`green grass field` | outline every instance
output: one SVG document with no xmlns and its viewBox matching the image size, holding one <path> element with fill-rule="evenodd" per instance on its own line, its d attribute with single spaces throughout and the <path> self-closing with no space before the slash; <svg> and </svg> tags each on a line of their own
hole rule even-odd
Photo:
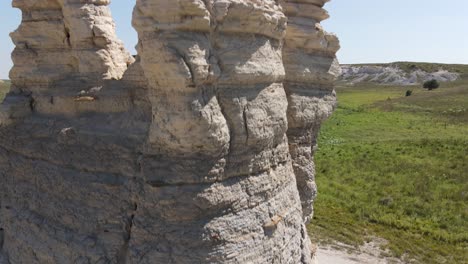
<svg viewBox="0 0 468 264">
<path fill-rule="evenodd" d="M 449 83 L 436 90 L 428 91 L 418 87 L 393 87 L 364 84 L 354 87 L 337 87 L 339 106 L 333 117 L 324 124 L 319 141 L 319 150 L 316 155 L 319 195 L 315 205 L 315 218 L 309 229 L 313 239 L 326 243 L 338 241 L 357 246 L 375 237 L 380 237 L 389 241 L 386 247 L 394 256 L 413 259 L 415 263 L 468 263 L 468 80 Z M 413 90 L 413 96 L 404 97 L 407 89 Z"/>
</svg>

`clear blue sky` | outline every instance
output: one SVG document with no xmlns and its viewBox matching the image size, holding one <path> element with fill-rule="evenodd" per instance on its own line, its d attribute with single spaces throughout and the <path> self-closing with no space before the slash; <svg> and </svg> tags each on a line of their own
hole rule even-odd
<svg viewBox="0 0 468 264">
<path fill-rule="evenodd" d="M 417 61 L 468 64 L 468 0 L 333 0 L 325 6 L 331 14 L 331 18 L 323 23 L 326 30 L 334 32 L 340 37 L 342 48 L 339 54 L 339 58 L 342 63 L 356 63 L 404 61 Z M 20 21 L 20 11 L 11 8 L 11 0 L 0 0 L 0 79 L 6 79 L 11 65 L 10 53 L 14 49 L 8 34 L 16 28 Z M 124 42 L 129 50 L 133 53 L 137 38 L 130 22 L 134 1 L 114 0 L 111 6 L 117 25 L 117 34 Z"/>
</svg>

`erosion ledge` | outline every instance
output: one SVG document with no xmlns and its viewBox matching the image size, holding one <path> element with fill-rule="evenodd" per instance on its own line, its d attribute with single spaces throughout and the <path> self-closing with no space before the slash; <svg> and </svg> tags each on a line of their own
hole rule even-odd
<svg viewBox="0 0 468 264">
<path fill-rule="evenodd" d="M 11 36 L 16 46 L 13 55 L 14 66 L 10 74 L 12 86 L 0 109 L 0 263 L 269 263 L 312 263 L 314 256 L 306 227 L 313 213 L 312 203 L 316 195 L 313 156 L 320 125 L 332 112 L 336 101 L 332 83 L 340 71 L 334 55 L 339 48 L 338 39 L 321 28 L 320 21 L 329 17 L 323 7 L 327 0 L 137 0 L 133 13 L 133 25 L 139 36 L 136 59 L 130 56 L 116 36 L 114 23 L 108 7 L 110 0 L 13 0 L 13 6 L 22 10 L 22 23 Z"/>
</svg>

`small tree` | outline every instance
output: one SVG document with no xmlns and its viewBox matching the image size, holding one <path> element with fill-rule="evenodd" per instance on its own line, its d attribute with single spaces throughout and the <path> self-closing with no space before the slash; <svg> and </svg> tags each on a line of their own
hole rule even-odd
<svg viewBox="0 0 468 264">
<path fill-rule="evenodd" d="M 406 93 L 406 97 L 411 96 L 413 92 L 412 90 L 407 90 Z"/>
<path fill-rule="evenodd" d="M 423 87 L 424 88 L 429 90 L 433 90 L 439 88 L 440 84 L 439 83 L 436 79 L 434 79 L 424 82 Z"/>
</svg>

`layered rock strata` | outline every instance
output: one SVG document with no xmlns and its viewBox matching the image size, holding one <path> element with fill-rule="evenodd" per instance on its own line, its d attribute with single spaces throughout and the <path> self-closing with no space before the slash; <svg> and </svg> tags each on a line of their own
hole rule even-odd
<svg viewBox="0 0 468 264">
<path fill-rule="evenodd" d="M 84 78 L 86 82 L 92 82 L 104 79 L 120 79 L 131 61 L 129 54 L 125 51 L 121 42 L 116 38 L 114 25 L 108 6 L 110 0 L 91 1 L 73 0 L 13 0 L 13 6 L 22 10 L 22 21 L 20 26 L 11 36 L 16 46 L 13 56 L 14 66 L 10 76 L 17 86 L 30 89 L 36 86 L 43 86 L 48 89 L 57 81 L 68 78 Z"/>
<path fill-rule="evenodd" d="M 0 263 L 312 263 L 313 253 L 305 225 L 312 213 L 311 204 L 316 191 L 313 175 L 312 156 L 320 123 L 331 113 L 335 100 L 332 84 L 335 73 L 335 53 L 338 47 L 336 38 L 324 32 L 318 24 L 324 17 L 323 1 L 183 0 L 137 0 L 132 22 L 139 35 L 138 54 L 134 63 L 115 36 L 113 24 L 107 6 L 110 1 L 82 0 L 16 0 L 13 5 L 23 10 L 23 23 L 12 36 L 17 47 L 13 55 L 15 64 L 11 74 L 13 88 L 3 103 L 0 118 L 0 252 Z"/>
<path fill-rule="evenodd" d="M 80 91 L 102 86 L 103 80 L 114 79 L 120 79 L 133 59 L 123 48 L 123 43 L 115 37 L 115 26 L 108 7 L 110 0 L 13 0 L 13 6 L 22 10 L 22 22 L 18 29 L 10 35 L 16 47 L 12 55 L 14 66 L 10 73 L 10 77 L 16 94 L 28 96 L 32 93 L 36 112 L 47 114 L 63 114 L 63 112 L 75 112 L 68 106 L 73 103 L 73 97 Z"/>
<path fill-rule="evenodd" d="M 315 182 L 315 168 L 313 158 L 317 145 L 317 138 L 321 123 L 333 112 L 336 101 L 336 97 L 333 86 L 334 81 L 340 74 L 340 67 L 335 55 L 339 48 L 339 42 L 336 36 L 325 32 L 319 23 L 328 17 L 328 13 L 321 7 L 330 0 L 282 0 L 281 3 L 288 18 L 288 27 L 283 50 L 283 60 L 286 73 L 284 84 L 289 103 L 287 112 L 288 120 L 288 141 L 298 188 L 301 199 L 304 219 L 306 223 L 311 220 L 313 213 L 313 202 L 317 193 L 317 188 Z"/>
</svg>

